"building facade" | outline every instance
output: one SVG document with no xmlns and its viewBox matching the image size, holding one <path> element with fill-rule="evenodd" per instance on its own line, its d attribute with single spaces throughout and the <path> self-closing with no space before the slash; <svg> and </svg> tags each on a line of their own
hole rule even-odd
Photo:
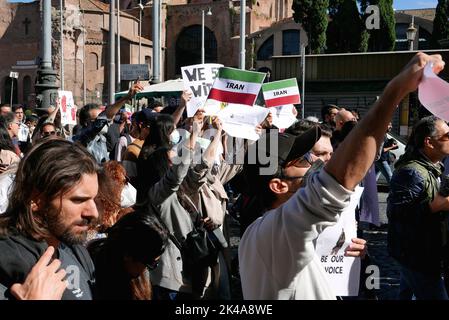
<svg viewBox="0 0 449 320">
<path fill-rule="evenodd" d="M 61 42 L 59 0 L 52 0 L 52 58 L 53 66 L 60 78 L 61 66 L 61 43 L 63 55 L 64 90 L 72 91 L 76 104 L 81 106 L 86 103 L 94 103 L 105 104 L 107 100 L 108 76 L 108 69 L 109 5 L 97 0 L 63 0 L 63 36 Z M 34 85 L 36 81 L 41 45 L 41 8 L 40 1 L 35 1 L 31 3 L 9 3 L 5 0 L 0 0 L 0 60 L 0 97 L 2 103 L 9 103 L 11 99 L 11 79 L 14 80 L 12 88 L 12 103 L 20 103 L 31 107 L 35 105 Z M 146 38 L 141 38 L 141 61 L 139 61 L 139 19 L 125 12 L 121 12 L 120 17 L 121 51 L 120 58 L 121 64 L 147 64 L 151 69 L 152 42 Z M 121 86 L 115 91 L 125 90 L 128 86 L 128 81 L 122 81 Z M 8 77 L 11 71 L 19 72 L 18 80 Z M 62 88 L 59 77 L 58 84 Z"/>
</svg>

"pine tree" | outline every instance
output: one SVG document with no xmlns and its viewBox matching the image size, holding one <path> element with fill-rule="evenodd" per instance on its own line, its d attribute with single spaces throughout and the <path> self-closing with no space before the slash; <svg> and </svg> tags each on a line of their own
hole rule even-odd
<svg viewBox="0 0 449 320">
<path fill-rule="evenodd" d="M 365 12 L 366 7 L 370 5 L 376 5 L 379 9 L 379 13 L 380 29 L 376 29 L 368 30 L 369 36 L 369 40 L 368 47 L 369 51 L 393 51 L 395 47 L 396 36 L 395 21 L 393 6 L 393 0 L 360 0 L 361 8 L 362 12 Z M 366 14 L 363 19 L 365 21 L 367 17 Z"/>
<path fill-rule="evenodd" d="M 432 39 L 432 48 L 440 48 L 441 46 L 438 41 L 440 40 L 449 39 L 449 15 L 448 17 L 449 11 L 449 0 L 439 0 L 436 9 L 436 13 L 433 24 L 433 31 L 431 41 Z"/>
<path fill-rule="evenodd" d="M 327 44 L 328 52 L 336 53 L 337 52 L 363 52 L 367 50 L 368 39 L 368 35 L 363 21 L 358 10 L 356 0 L 330 0 L 329 15 L 331 19 L 327 31 Z"/>
<path fill-rule="evenodd" d="M 293 0 L 292 8 L 293 10 L 293 17 L 296 22 L 301 23 L 303 28 L 307 34 L 309 41 L 309 52 L 314 53 L 321 53 L 324 51 L 326 44 L 326 32 L 328 24 L 328 18 L 327 11 L 329 3 L 329 0 Z"/>
</svg>

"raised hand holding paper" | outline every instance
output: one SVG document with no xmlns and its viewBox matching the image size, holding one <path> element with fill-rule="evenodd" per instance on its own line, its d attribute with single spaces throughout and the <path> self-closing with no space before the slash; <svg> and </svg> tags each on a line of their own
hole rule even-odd
<svg viewBox="0 0 449 320">
<path fill-rule="evenodd" d="M 256 132 L 256 126 L 260 124 L 265 119 L 268 114 L 268 109 L 257 106 L 250 107 L 245 105 L 233 104 L 229 104 L 228 106 L 219 112 L 218 116 L 222 123 L 224 131 L 233 137 L 248 139 L 255 141 L 261 137 Z"/>
<path fill-rule="evenodd" d="M 289 105 L 285 105 L 276 107 L 268 108 L 272 115 L 272 121 L 273 125 L 280 129 L 284 129 L 290 127 L 297 120 L 295 115 L 294 112 L 294 105 L 290 104 Z"/>
<path fill-rule="evenodd" d="M 449 121 L 449 83 L 448 83 L 437 76 L 433 71 L 433 64 L 428 63 L 425 68 L 423 76 L 421 81 L 419 85 L 418 92 L 419 99 L 422 105 L 428 109 L 431 113 L 440 118 L 446 121 Z"/>
</svg>

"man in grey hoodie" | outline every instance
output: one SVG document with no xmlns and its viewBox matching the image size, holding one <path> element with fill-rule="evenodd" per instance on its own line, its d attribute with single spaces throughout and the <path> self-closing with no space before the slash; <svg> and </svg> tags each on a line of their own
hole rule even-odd
<svg viewBox="0 0 449 320">
<path fill-rule="evenodd" d="M 244 299 L 335 299 L 336 297 L 326 278 L 315 253 L 315 241 L 320 233 L 327 227 L 335 224 L 345 208 L 356 185 L 361 181 L 372 164 L 396 107 L 407 94 L 416 90 L 421 80 L 426 63 L 433 63 L 435 73 L 441 71 L 445 65 L 440 55 L 430 56 L 419 52 L 402 71 L 387 84 L 382 95 L 359 124 L 342 143 L 336 152 L 323 169 L 309 178 L 305 188 L 301 188 L 303 178 L 311 165 L 307 152 L 319 138 L 319 131 L 309 131 L 300 136 L 279 135 L 277 140 L 278 151 L 270 154 L 270 167 L 275 161 L 277 169 L 275 174 L 260 176 L 261 162 L 248 166 L 248 173 L 257 192 L 264 196 L 264 215 L 252 223 L 245 232 L 241 240 L 239 249 L 240 271 Z M 356 253 L 362 244 L 353 244 L 351 249 Z"/>
</svg>

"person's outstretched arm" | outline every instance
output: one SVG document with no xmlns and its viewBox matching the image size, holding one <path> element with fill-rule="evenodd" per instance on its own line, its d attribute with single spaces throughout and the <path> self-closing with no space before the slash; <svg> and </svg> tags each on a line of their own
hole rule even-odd
<svg viewBox="0 0 449 320">
<path fill-rule="evenodd" d="M 143 90 L 143 86 L 137 81 L 136 81 L 129 90 L 128 94 L 120 99 L 118 101 L 111 105 L 106 108 L 105 113 L 107 119 L 113 119 L 114 117 L 120 109 L 126 102 L 127 101 L 133 98 L 136 94 L 142 90 Z"/>
<path fill-rule="evenodd" d="M 372 164 L 383 140 L 388 125 L 392 118 L 393 114 L 401 100 L 408 94 L 417 89 L 423 75 L 423 70 L 427 63 L 434 63 L 434 73 L 439 73 L 444 67 L 444 63 L 440 55 L 429 55 L 419 52 L 413 58 L 401 72 L 388 83 L 381 96 L 371 108 L 368 113 L 343 141 L 324 169 L 337 180 L 346 189 L 353 190 L 357 184 L 361 181 Z"/>
</svg>

